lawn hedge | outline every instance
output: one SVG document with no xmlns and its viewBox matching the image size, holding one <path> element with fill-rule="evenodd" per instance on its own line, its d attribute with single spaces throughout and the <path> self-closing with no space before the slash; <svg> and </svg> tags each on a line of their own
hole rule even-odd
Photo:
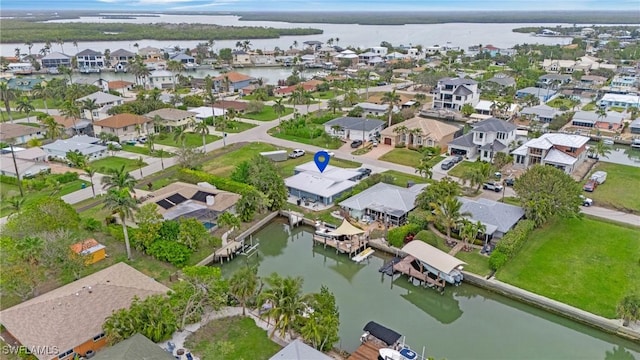
<svg viewBox="0 0 640 360">
<path fill-rule="evenodd" d="M 415 235 L 419 233 L 422 229 L 419 225 L 410 223 L 405 225 L 391 229 L 388 232 L 387 241 L 393 246 L 400 248 L 404 245 L 404 242 L 407 235 L 411 234 Z"/>
<path fill-rule="evenodd" d="M 490 257 L 489 262 L 490 266 L 493 270 L 497 270 L 506 264 L 506 262 L 516 254 L 523 245 L 525 240 L 535 227 L 534 221 L 530 220 L 522 220 L 500 240 L 498 242 Z"/>
<path fill-rule="evenodd" d="M 239 194 L 243 194 L 247 192 L 256 190 L 253 186 L 241 183 L 225 178 L 206 173 L 202 171 L 187 169 L 181 169 L 178 174 L 178 178 L 182 181 L 195 184 L 199 182 L 206 182 L 216 186 L 219 190 L 227 191 Z"/>
</svg>

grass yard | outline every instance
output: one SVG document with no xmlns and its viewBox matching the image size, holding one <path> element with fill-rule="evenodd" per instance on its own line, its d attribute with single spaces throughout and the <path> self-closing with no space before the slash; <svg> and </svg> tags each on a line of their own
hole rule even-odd
<svg viewBox="0 0 640 360">
<path fill-rule="evenodd" d="M 284 162 L 276 163 L 279 168 L 281 173 L 283 177 L 288 177 L 293 175 L 294 168 L 299 165 L 313 160 L 314 153 L 307 153 L 303 156 L 295 159 L 290 159 Z M 344 168 L 359 168 L 362 164 L 354 161 L 339 159 L 334 157 L 330 159 L 329 165 Z"/>
<path fill-rule="evenodd" d="M 281 349 L 279 345 L 270 340 L 267 331 L 262 329 L 257 326 L 252 318 L 238 316 L 230 317 L 213 320 L 195 332 L 188 336 L 185 343 L 187 348 L 191 349 L 194 354 L 204 360 L 231 359 L 240 359 L 267 360 Z"/>
<path fill-rule="evenodd" d="M 430 180 L 417 175 L 412 175 L 400 172 L 393 170 L 387 170 L 383 174 L 391 175 L 395 178 L 393 184 L 402 187 L 406 187 L 409 180 L 415 183 L 426 183 L 430 181 Z"/>
<path fill-rule="evenodd" d="M 307 137 L 296 136 L 294 135 L 290 135 L 276 131 L 277 127 L 269 130 L 269 134 L 274 137 L 282 139 L 296 142 L 311 145 L 328 149 L 336 149 L 340 148 L 344 144 L 341 140 L 335 137 L 330 137 L 329 135 L 325 135 L 311 139 Z M 318 126 L 316 125 L 309 125 L 312 126 Z"/>
<path fill-rule="evenodd" d="M 245 100 L 257 100 L 255 95 L 251 94 L 247 95 L 243 95 L 240 99 Z M 269 101 L 273 101 L 277 100 L 277 97 L 273 96 L 268 96 L 266 100 L 262 99 L 258 101 L 266 102 Z"/>
<path fill-rule="evenodd" d="M 12 120 L 16 120 L 23 119 L 27 118 L 27 114 L 23 113 L 13 110 L 11 113 Z M 34 111 L 29 114 L 29 118 L 30 116 L 33 122 L 37 121 L 35 120 L 39 114 L 45 114 L 47 113 L 36 111 Z M 8 114 L 4 111 L 3 110 L 0 116 L 0 121 L 6 121 L 10 120 L 10 118 Z"/>
<path fill-rule="evenodd" d="M 186 133 L 185 144 L 188 147 L 202 147 L 202 135 L 194 133 Z M 182 144 L 173 140 L 173 134 L 169 133 L 164 139 L 159 138 L 161 137 L 156 138 L 155 143 L 163 145 L 177 147 L 181 147 Z M 216 141 L 222 138 L 220 136 L 212 135 L 205 135 L 205 141 L 207 144 Z"/>
<path fill-rule="evenodd" d="M 571 100 L 566 98 L 562 98 L 558 97 L 548 102 L 547 105 L 556 108 L 563 108 L 571 109 L 572 107 Z"/>
<path fill-rule="evenodd" d="M 220 176 L 228 176 L 238 163 L 250 160 L 261 152 L 264 152 L 278 150 L 274 145 L 258 142 L 253 142 L 245 145 L 241 148 L 237 150 L 229 152 L 203 164 L 203 170 L 212 174 Z"/>
<path fill-rule="evenodd" d="M 136 164 L 136 160 L 112 156 L 96 160 L 91 162 L 91 166 L 96 169 L 100 173 L 105 174 L 108 169 L 120 169 L 124 165 L 127 172 L 139 169 L 138 165 Z M 147 166 L 146 162 L 144 166 Z"/>
<path fill-rule="evenodd" d="M 496 273 L 499 280 L 608 318 L 616 318 L 615 308 L 620 300 L 626 295 L 640 292 L 640 258 L 640 241 L 638 241 L 638 229 L 585 217 L 578 219 L 561 219 L 549 223 L 531 234 L 518 254 Z"/>
<path fill-rule="evenodd" d="M 80 180 L 76 180 L 62 185 L 57 189 L 49 187 L 39 191 L 35 191 L 24 188 L 25 196 L 25 202 L 23 206 L 45 197 L 60 197 L 81 189 L 82 187 L 82 183 L 86 183 L 87 188 L 91 186 L 90 183 Z M 11 197 L 20 195 L 19 189 L 17 185 L 2 183 L 0 183 L 0 199 L 3 201 Z M 0 207 L 0 217 L 6 216 L 15 212 L 15 209 L 8 204 L 3 202 Z M 96 186 L 100 186 L 98 183 Z"/>
<path fill-rule="evenodd" d="M 477 249 L 472 250 L 474 251 L 469 252 L 461 251 L 454 256 L 466 262 L 467 264 L 464 268 L 464 270 L 478 275 L 485 276 L 489 275 L 491 272 L 489 265 L 489 256 L 481 255 Z"/>
<path fill-rule="evenodd" d="M 422 230 L 415 235 L 415 239 L 420 240 L 443 251 L 448 253 L 452 249 L 446 245 L 444 239 L 442 239 L 432 232 L 428 230 Z"/>
<path fill-rule="evenodd" d="M 592 111 L 596 110 L 597 106 L 596 106 L 595 102 L 591 102 L 582 107 L 583 112 L 584 111 Z"/>
<path fill-rule="evenodd" d="M 268 121 L 277 120 L 278 116 L 273 109 L 272 106 L 265 105 L 262 111 L 258 113 L 245 113 L 240 115 L 241 118 L 250 119 L 260 121 Z M 293 112 L 293 108 L 285 107 L 285 110 L 281 117 L 287 116 Z"/>
<path fill-rule="evenodd" d="M 448 171 L 448 175 L 459 178 L 463 177 L 463 176 L 466 172 L 471 170 L 481 164 L 480 162 L 462 161 L 454 166 L 453 168 Z"/>
<path fill-rule="evenodd" d="M 422 158 L 422 154 L 418 151 L 412 150 L 405 148 L 394 148 L 394 149 L 380 157 L 379 160 L 386 161 L 402 165 L 409 166 L 414 168 L 418 166 Z"/>
<path fill-rule="evenodd" d="M 630 189 L 637 189 L 638 184 L 640 184 L 640 168 L 636 167 L 609 163 L 602 162 L 598 162 L 592 171 L 607 171 L 607 180 L 593 192 L 586 195 L 594 200 L 595 205 L 607 207 L 629 212 L 640 213 L 640 191 L 630 191 Z"/>
<path fill-rule="evenodd" d="M 315 99 L 319 99 L 326 100 L 334 98 L 344 93 L 343 91 L 337 90 L 328 90 L 330 91 L 318 92 L 314 92 L 313 95 Z"/>
<path fill-rule="evenodd" d="M 227 126 L 225 127 L 224 132 L 229 133 L 239 133 L 250 129 L 255 127 L 256 125 L 240 121 L 231 121 L 233 122 L 229 122 Z M 218 131 L 222 131 L 222 128 L 218 127 L 216 127 L 217 132 Z"/>
</svg>

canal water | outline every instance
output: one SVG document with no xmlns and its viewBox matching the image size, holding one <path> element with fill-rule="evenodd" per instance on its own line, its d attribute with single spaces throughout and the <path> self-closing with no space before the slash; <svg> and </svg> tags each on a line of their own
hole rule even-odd
<svg viewBox="0 0 640 360">
<path fill-rule="evenodd" d="M 228 275 L 247 263 L 259 265 L 259 276 L 267 276 L 274 272 L 287 276 L 300 276 L 304 278 L 304 292 L 316 292 L 325 284 L 335 294 L 340 313 L 340 348 L 352 352 L 358 347 L 363 325 L 372 320 L 391 328 L 404 335 L 407 343 L 419 352 L 426 346 L 426 354 L 437 359 L 573 359 L 640 360 L 640 345 L 532 307 L 467 284 L 457 287 L 449 286 L 443 296 L 435 291 L 412 286 L 404 276 L 392 281 L 390 277 L 381 275 L 378 270 L 390 257 L 377 253 L 363 264 L 356 264 L 346 256 L 312 243 L 312 229 L 305 227 L 291 228 L 283 222 L 275 221 L 256 233 L 252 239 L 259 242 L 258 253 L 248 258 L 241 256 L 222 266 L 223 274 Z"/>
</svg>

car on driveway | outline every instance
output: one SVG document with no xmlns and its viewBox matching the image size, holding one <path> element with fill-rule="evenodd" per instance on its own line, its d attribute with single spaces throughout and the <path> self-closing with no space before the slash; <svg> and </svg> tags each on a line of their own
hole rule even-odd
<svg viewBox="0 0 640 360">
<path fill-rule="evenodd" d="M 591 207 L 589 206 L 593 205 L 593 200 L 582 195 L 580 195 L 580 198 L 582 202 L 582 205 L 586 207 Z"/>
<path fill-rule="evenodd" d="M 359 168 L 357 171 L 361 174 L 359 178 L 361 179 L 365 177 L 370 176 L 372 172 L 372 170 L 368 168 Z"/>
<path fill-rule="evenodd" d="M 510 187 L 514 186 L 515 182 L 515 179 L 513 178 L 508 178 L 504 180 L 505 185 Z"/>
<path fill-rule="evenodd" d="M 464 159 L 463 157 L 459 155 L 456 155 L 452 157 L 450 161 L 453 161 L 455 163 L 460 163 Z"/>
<path fill-rule="evenodd" d="M 593 180 L 589 180 L 583 187 L 583 190 L 589 192 L 593 192 L 596 188 L 598 184 L 597 181 Z"/>
<path fill-rule="evenodd" d="M 491 190 L 497 192 L 498 192 L 502 191 L 504 187 L 500 184 L 496 182 L 487 182 L 483 184 L 483 189 L 487 190 Z"/>
<path fill-rule="evenodd" d="M 441 169 L 444 170 L 448 170 L 452 168 L 455 164 L 453 161 L 449 160 L 444 162 L 441 164 Z"/>
<path fill-rule="evenodd" d="M 289 158 L 297 158 L 305 155 L 305 151 L 301 149 L 295 149 L 289 154 Z"/>
<path fill-rule="evenodd" d="M 351 144 L 351 148 L 356 148 L 360 147 L 363 143 L 363 141 L 361 140 L 354 140 Z"/>
</svg>

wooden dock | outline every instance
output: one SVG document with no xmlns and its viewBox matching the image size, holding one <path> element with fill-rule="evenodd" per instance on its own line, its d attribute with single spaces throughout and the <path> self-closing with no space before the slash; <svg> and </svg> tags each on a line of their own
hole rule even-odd
<svg viewBox="0 0 640 360">
<path fill-rule="evenodd" d="M 355 352 L 351 354 L 348 360 L 378 360 L 379 352 L 381 348 L 386 347 L 382 343 L 378 342 L 373 342 L 369 341 L 361 344 Z"/>
<path fill-rule="evenodd" d="M 410 264 L 417 259 L 410 255 L 407 256 L 397 263 L 393 265 L 394 272 L 398 272 L 409 276 L 410 280 L 417 279 L 420 283 L 422 285 L 426 287 L 435 287 L 443 291 L 445 286 L 445 281 L 442 279 L 433 279 L 426 273 L 417 270 Z"/>
<path fill-rule="evenodd" d="M 366 241 L 357 239 L 340 241 L 330 237 L 321 236 L 314 234 L 313 239 L 314 243 L 322 244 L 325 248 L 328 246 L 336 249 L 336 253 L 350 254 L 348 255 L 352 257 L 358 253 L 366 246 Z"/>
</svg>

